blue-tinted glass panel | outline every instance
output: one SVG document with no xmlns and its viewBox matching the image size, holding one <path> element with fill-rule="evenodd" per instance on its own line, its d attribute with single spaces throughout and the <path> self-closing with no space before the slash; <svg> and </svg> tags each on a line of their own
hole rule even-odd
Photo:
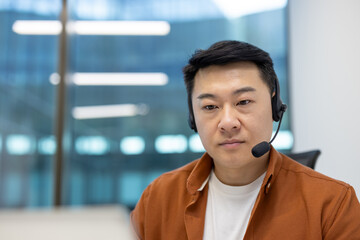
<svg viewBox="0 0 360 240">
<path fill-rule="evenodd" d="M 185 0 L 108 0 L 104 1 L 86 0 L 69 0 L 69 14 L 71 22 L 77 24 L 83 21 L 121 21 L 121 25 L 104 26 L 98 30 L 93 22 L 90 35 L 79 25 L 69 37 L 69 51 L 68 62 L 70 78 L 68 87 L 67 110 L 67 135 L 69 144 L 66 160 L 66 172 L 64 198 L 65 204 L 98 204 L 108 202 L 125 204 L 131 208 L 135 205 L 145 187 L 156 177 L 162 173 L 179 167 L 201 156 L 203 149 L 198 139 L 187 125 L 188 112 L 186 98 L 186 94 L 181 71 L 187 60 L 196 49 L 209 47 L 213 43 L 220 40 L 232 39 L 246 41 L 258 46 L 269 52 L 273 58 L 280 82 L 282 99 L 288 103 L 287 75 L 286 1 L 273 1 L 276 5 L 255 10 L 254 6 L 233 6 L 223 5 L 225 1 L 201 0 L 197 1 Z M 100 153 L 88 151 L 86 155 L 80 152 L 75 143 L 82 137 L 103 136 L 107 150 Z M 128 29 L 129 21 L 154 21 L 164 23 L 169 29 L 159 29 L 155 26 L 142 28 L 134 25 Z M 283 151 L 292 148 L 292 142 L 280 141 Z M 282 130 L 290 130 L 287 112 L 282 125 Z M 117 33 L 95 35 L 94 31 L 102 31 L 116 30 Z M 290 140 L 288 134 L 278 134 Z M 108 85 L 112 81 L 118 82 L 117 85 Z M 250 4 L 255 1 L 241 1 Z"/>
<path fill-rule="evenodd" d="M 0 207 L 27 207 L 48 206 L 52 204 L 53 186 L 53 168 L 54 140 L 53 136 L 55 105 L 55 86 L 49 82 L 50 75 L 57 71 L 58 45 L 58 38 L 54 35 L 28 35 L 17 32 L 14 26 L 17 21 L 40 20 L 58 20 L 61 4 L 61 0 L 0 0 L 0 133 L 1 137 L 0 156 Z"/>
</svg>

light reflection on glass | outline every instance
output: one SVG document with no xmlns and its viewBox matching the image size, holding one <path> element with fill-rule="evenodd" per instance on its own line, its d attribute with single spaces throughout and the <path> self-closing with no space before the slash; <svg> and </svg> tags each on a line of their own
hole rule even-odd
<svg viewBox="0 0 360 240">
<path fill-rule="evenodd" d="M 55 153 L 56 148 L 55 137 L 53 136 L 47 136 L 49 137 L 44 137 L 40 139 L 39 138 L 38 145 L 38 151 L 40 154 L 51 155 Z"/>
<path fill-rule="evenodd" d="M 99 136 L 81 136 L 83 137 L 78 137 L 75 142 L 75 149 L 78 154 L 85 155 L 102 155 L 108 152 L 109 150 L 109 145 L 105 137 Z"/>
<path fill-rule="evenodd" d="M 281 150 L 282 149 L 289 149 L 293 146 L 294 138 L 293 140 L 293 135 L 290 131 L 286 130 L 281 130 L 283 131 L 279 131 L 279 132 L 273 143 L 273 146 L 277 149 Z M 274 131 L 273 134 L 275 133 Z"/>
<path fill-rule="evenodd" d="M 21 155 L 30 154 L 34 152 L 34 139 L 33 139 L 26 135 L 19 134 L 15 134 L 13 135 L 9 135 L 6 140 L 6 147 L 9 154 L 17 155 Z"/>
<path fill-rule="evenodd" d="M 143 153 L 145 149 L 145 142 L 143 138 L 138 136 L 130 136 L 122 139 L 120 143 L 120 148 L 123 153 L 127 155 L 135 155 Z"/>
<path fill-rule="evenodd" d="M 183 135 L 162 135 L 158 137 L 157 137 L 155 141 L 155 148 L 157 152 L 162 153 L 184 153 L 187 149 L 187 140 L 185 136 Z"/>
</svg>

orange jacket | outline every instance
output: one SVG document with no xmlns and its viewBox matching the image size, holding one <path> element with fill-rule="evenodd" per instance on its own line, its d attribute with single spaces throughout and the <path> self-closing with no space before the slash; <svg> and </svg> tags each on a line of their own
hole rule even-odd
<svg viewBox="0 0 360 240">
<path fill-rule="evenodd" d="M 272 148 L 267 172 L 253 209 L 244 239 L 274 240 L 275 239 L 308 240 L 324 239 L 341 240 L 360 239 L 360 205 L 353 188 L 347 184 L 330 178 L 299 164 Z M 208 187 L 207 181 L 213 164 L 211 157 L 205 153 L 202 158 L 173 171 L 163 174 L 147 187 L 131 215 L 132 224 L 139 239 L 153 240 L 181 240 L 185 239 L 194 240 L 201 240 L 203 236 Z"/>
</svg>

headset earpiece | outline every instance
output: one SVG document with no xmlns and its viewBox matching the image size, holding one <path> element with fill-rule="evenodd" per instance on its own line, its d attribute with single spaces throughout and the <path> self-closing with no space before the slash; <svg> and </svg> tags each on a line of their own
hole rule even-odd
<svg viewBox="0 0 360 240">
<path fill-rule="evenodd" d="M 197 131 L 197 130 L 194 117 L 193 112 L 193 110 L 192 107 L 189 113 L 188 123 L 191 129 L 195 131 L 196 133 Z"/>
<path fill-rule="evenodd" d="M 280 120 L 283 114 L 286 110 L 287 109 L 287 105 L 282 102 L 280 95 L 280 89 L 278 80 L 276 77 L 275 82 L 275 87 L 274 85 L 275 94 L 272 98 L 271 103 L 272 101 L 272 110 L 273 120 L 277 122 Z"/>
</svg>

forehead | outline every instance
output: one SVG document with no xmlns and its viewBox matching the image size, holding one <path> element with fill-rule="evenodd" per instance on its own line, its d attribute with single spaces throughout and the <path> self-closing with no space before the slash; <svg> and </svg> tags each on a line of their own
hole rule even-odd
<svg viewBox="0 0 360 240">
<path fill-rule="evenodd" d="M 239 88 L 244 87 L 252 87 L 256 89 L 260 89 L 265 88 L 266 90 L 269 89 L 261 77 L 260 72 L 258 68 L 255 63 L 249 62 L 237 62 L 224 65 L 213 65 L 199 70 L 195 76 L 194 81 L 194 93 L 196 92 L 200 93 L 209 91 L 213 93 L 214 92 L 220 93 L 228 91 L 232 91 Z"/>
</svg>

